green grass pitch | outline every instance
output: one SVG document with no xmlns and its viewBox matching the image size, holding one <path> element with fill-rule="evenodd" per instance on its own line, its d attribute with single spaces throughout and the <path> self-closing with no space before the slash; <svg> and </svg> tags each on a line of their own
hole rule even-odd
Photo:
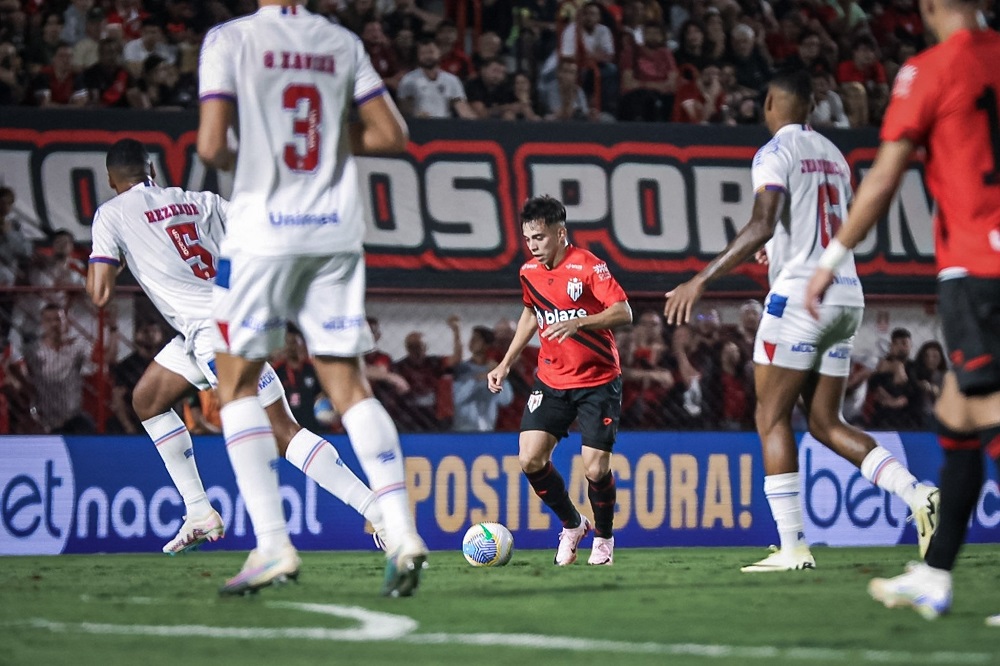
<svg viewBox="0 0 1000 666">
<path fill-rule="evenodd" d="M 888 610 L 868 598 L 865 588 L 870 577 L 896 575 L 915 554 L 915 547 L 814 549 L 818 569 L 784 574 L 741 574 L 737 568 L 766 554 L 761 548 L 618 549 L 614 567 L 593 568 L 582 562 L 561 569 L 551 565 L 552 551 L 516 551 L 510 565 L 496 569 L 469 568 L 459 552 L 434 552 L 416 596 L 405 600 L 378 597 L 383 559 L 375 552 L 304 552 L 301 581 L 243 598 L 218 598 L 217 586 L 240 568 L 246 553 L 207 551 L 174 558 L 152 555 L 110 555 L 0 558 L 0 664 L 98 666 L 178 664 L 278 664 L 388 664 L 399 666 L 430 664 L 778 664 L 874 663 L 1000 664 L 1000 628 L 985 627 L 984 617 L 1000 612 L 1000 545 L 966 547 L 955 574 L 955 601 L 951 615 L 929 623 L 909 609 Z"/>
</svg>

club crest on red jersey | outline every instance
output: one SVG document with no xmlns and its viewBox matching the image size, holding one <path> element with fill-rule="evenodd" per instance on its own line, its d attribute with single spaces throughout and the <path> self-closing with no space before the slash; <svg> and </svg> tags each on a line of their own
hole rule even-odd
<svg viewBox="0 0 1000 666">
<path fill-rule="evenodd" d="M 575 302 L 582 296 L 584 288 L 582 281 L 578 278 L 574 277 L 569 280 L 567 284 L 567 293 L 571 299 Z"/>
</svg>

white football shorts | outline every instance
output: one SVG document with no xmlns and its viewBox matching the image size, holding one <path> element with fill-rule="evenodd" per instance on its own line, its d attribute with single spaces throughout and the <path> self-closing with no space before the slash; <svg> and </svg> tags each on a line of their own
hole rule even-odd
<svg viewBox="0 0 1000 666">
<path fill-rule="evenodd" d="M 191 384 L 201 390 L 218 387 L 214 361 L 217 333 L 214 324 L 207 322 L 205 326 L 197 329 L 187 338 L 179 334 L 168 342 L 155 357 L 154 361 L 168 370 L 183 377 Z M 264 363 L 258 384 L 258 397 L 261 404 L 265 408 L 284 398 L 284 390 L 273 369 L 270 364 Z"/>
<path fill-rule="evenodd" d="M 373 349 L 375 343 L 365 315 L 365 264 L 361 253 L 345 253 L 323 256 L 257 256 L 240 253 L 234 256 L 220 258 L 213 294 L 213 306 L 220 333 L 217 350 L 249 359 L 265 359 L 284 344 L 286 325 L 291 322 L 301 331 L 312 356 L 358 357 Z"/>
<path fill-rule="evenodd" d="M 803 306 L 795 304 L 789 306 L 787 297 L 771 292 L 765 300 L 765 308 L 756 334 L 753 358 L 754 363 L 796 370 L 815 371 L 823 375 L 837 377 L 848 377 L 854 340 L 862 321 L 863 307 L 832 305 L 821 304 L 819 320 L 814 319 Z"/>
</svg>

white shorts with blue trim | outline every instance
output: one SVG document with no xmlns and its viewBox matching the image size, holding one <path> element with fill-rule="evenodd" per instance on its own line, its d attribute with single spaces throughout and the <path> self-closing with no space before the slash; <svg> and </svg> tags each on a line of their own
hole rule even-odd
<svg viewBox="0 0 1000 666">
<path fill-rule="evenodd" d="M 765 309 L 756 334 L 753 358 L 754 363 L 796 370 L 815 371 L 823 375 L 837 377 L 848 377 L 854 340 L 862 321 L 864 307 L 821 304 L 819 320 L 814 319 L 802 305 L 788 303 L 788 297 L 772 292 L 765 298 Z"/>
<path fill-rule="evenodd" d="M 186 338 L 180 334 L 175 337 L 153 358 L 155 362 L 171 372 L 181 376 L 198 389 L 203 390 L 217 387 L 218 383 L 214 361 L 217 333 L 214 324 L 207 323 L 204 327 L 196 329 Z M 258 384 L 258 397 L 261 404 L 265 408 L 284 398 L 284 390 L 273 369 L 269 364 L 265 363 Z"/>
<path fill-rule="evenodd" d="M 372 350 L 375 343 L 365 315 L 365 267 L 362 253 L 345 253 L 323 256 L 260 256 L 241 253 L 219 259 L 213 294 L 213 309 L 221 335 L 217 340 L 216 350 L 249 359 L 265 359 L 274 351 L 283 346 L 287 323 L 294 324 L 302 333 L 310 354 L 314 356 L 358 357 Z"/>
</svg>

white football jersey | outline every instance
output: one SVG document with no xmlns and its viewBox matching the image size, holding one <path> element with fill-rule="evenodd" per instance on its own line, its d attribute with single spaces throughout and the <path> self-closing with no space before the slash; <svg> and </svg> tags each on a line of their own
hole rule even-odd
<svg viewBox="0 0 1000 666">
<path fill-rule="evenodd" d="M 834 237 L 846 215 L 852 195 L 850 168 L 845 158 L 833 143 L 807 126 L 795 124 L 782 127 L 757 153 L 753 161 L 751 175 L 754 192 L 775 187 L 786 192 L 786 208 L 772 238 L 766 245 L 771 291 L 787 297 L 790 303 L 802 304 L 805 286 L 812 275 L 825 248 Z M 852 252 L 839 266 L 833 283 L 824 298 L 824 302 L 831 305 L 864 306 L 864 299 Z"/>
<path fill-rule="evenodd" d="M 385 93 L 384 83 L 373 68 L 358 36 L 300 7 L 265 6 L 252 15 L 227 22 L 210 30 L 205 39 L 199 65 L 200 99 L 227 98 L 237 105 L 240 144 L 231 203 L 230 230 L 223 242 L 223 255 L 243 250 L 255 256 L 324 255 L 340 252 L 361 252 L 365 228 L 356 165 L 350 150 L 346 121 L 353 102 L 361 105 Z"/>
<path fill-rule="evenodd" d="M 212 282 L 215 276 L 219 244 L 225 232 L 227 202 L 216 194 L 205 192 L 190 192 L 176 187 L 162 188 L 149 181 L 136 185 L 100 206 L 96 211 L 92 228 L 92 251 L 89 262 L 119 265 L 123 256 L 131 272 L 159 311 L 175 329 L 184 334 L 212 317 Z"/>
</svg>

